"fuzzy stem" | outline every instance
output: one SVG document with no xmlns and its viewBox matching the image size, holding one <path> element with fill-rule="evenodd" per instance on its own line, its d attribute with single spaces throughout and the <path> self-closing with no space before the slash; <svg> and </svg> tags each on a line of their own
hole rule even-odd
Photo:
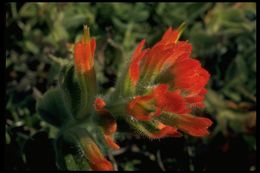
<svg viewBox="0 0 260 173">
<path fill-rule="evenodd" d="M 92 115 L 94 110 L 93 104 L 97 93 L 97 89 L 96 76 L 94 69 L 92 69 L 86 73 L 80 74 L 78 74 L 80 87 L 81 87 L 81 92 L 82 96 L 81 103 L 82 106 L 80 111 L 77 117 L 77 119 L 82 119 L 86 118 L 86 113 L 87 111 L 89 115 Z"/>
</svg>

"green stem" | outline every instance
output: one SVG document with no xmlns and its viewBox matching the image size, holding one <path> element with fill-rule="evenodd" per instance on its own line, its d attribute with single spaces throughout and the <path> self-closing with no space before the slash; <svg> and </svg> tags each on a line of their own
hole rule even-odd
<svg viewBox="0 0 260 173">
<path fill-rule="evenodd" d="M 86 117 L 86 113 L 88 113 L 90 115 L 92 115 L 94 111 L 94 109 L 93 104 L 97 93 L 97 89 L 96 76 L 94 69 L 91 69 L 88 73 L 78 74 L 80 87 L 81 87 L 81 104 L 82 106 L 77 118 L 79 119 L 83 119 Z"/>
<path fill-rule="evenodd" d="M 70 126 L 60 131 L 56 139 L 55 144 L 55 150 L 59 168 L 65 170 L 72 170 L 76 169 L 83 170 L 90 170 L 87 157 L 85 154 L 83 155 L 80 153 L 84 153 L 84 146 L 81 144 L 83 139 L 92 140 L 88 133 L 85 129 L 80 127 L 77 123 L 77 125 L 74 124 L 74 126 Z M 64 146 L 69 146 L 74 148 L 74 151 L 64 151 Z"/>
<path fill-rule="evenodd" d="M 111 112 L 113 116 L 117 117 L 122 116 L 127 116 L 127 105 L 128 101 L 122 101 L 112 104 L 106 106 L 105 108 Z"/>
</svg>

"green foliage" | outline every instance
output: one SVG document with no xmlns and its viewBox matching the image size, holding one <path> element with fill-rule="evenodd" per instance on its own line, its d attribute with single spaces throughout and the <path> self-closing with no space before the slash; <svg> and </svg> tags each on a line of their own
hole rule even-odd
<svg viewBox="0 0 260 173">
<path fill-rule="evenodd" d="M 66 71 L 64 78 L 64 81 L 62 85 L 62 87 L 69 96 L 69 103 L 71 103 L 71 107 L 70 107 L 72 111 L 73 115 L 77 115 L 79 110 L 80 110 L 81 102 L 80 87 L 78 83 L 77 83 L 75 78 L 76 78 L 73 65 Z"/>
<path fill-rule="evenodd" d="M 75 129 L 68 129 L 68 132 L 60 135 L 58 137 L 56 140 L 55 150 L 56 152 L 57 165 L 59 169 L 64 170 L 69 170 L 73 171 L 82 170 L 90 170 L 90 168 L 86 158 L 84 154 L 83 146 L 81 146 L 80 141 L 79 133 L 75 133 L 75 132 L 77 128 L 73 128 Z M 86 129 L 78 129 L 78 132 L 80 132 L 84 134 L 84 131 L 86 134 Z"/>
<path fill-rule="evenodd" d="M 71 107 L 72 106 L 68 104 L 71 103 L 68 101 L 66 93 L 61 89 L 57 88 L 56 89 L 48 90 L 44 95 L 42 99 L 37 102 L 37 110 L 40 114 L 44 120 L 53 125 L 59 127 L 66 123 L 68 121 L 72 119 L 72 114 L 70 109 Z"/>
</svg>

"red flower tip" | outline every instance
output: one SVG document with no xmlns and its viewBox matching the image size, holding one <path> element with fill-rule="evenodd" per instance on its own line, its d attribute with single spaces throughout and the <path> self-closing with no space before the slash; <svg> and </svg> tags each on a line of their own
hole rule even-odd
<svg viewBox="0 0 260 173">
<path fill-rule="evenodd" d="M 83 141 L 84 150 L 90 166 L 94 171 L 106 171 L 113 170 L 113 166 L 112 165 L 103 155 L 98 147 L 91 139 L 88 139 Z"/>
<path fill-rule="evenodd" d="M 161 40 L 161 44 L 162 43 L 166 45 L 169 44 L 173 44 L 177 42 L 180 34 L 178 30 L 171 29 L 173 28 L 171 27 L 170 26 L 164 34 Z"/>
<path fill-rule="evenodd" d="M 178 132 L 176 128 L 169 126 L 167 126 L 159 122 L 158 126 L 157 126 L 159 130 L 159 132 L 151 134 L 150 137 L 156 139 L 167 137 L 178 137 L 182 136 L 181 133 Z"/>
<path fill-rule="evenodd" d="M 94 55 L 96 44 L 96 40 L 90 37 L 89 28 L 86 26 L 85 25 L 83 30 L 84 32 L 82 39 L 78 42 L 75 45 L 74 50 L 74 54 L 75 66 L 77 71 L 83 73 L 90 71 L 93 67 L 94 63 Z"/>
<path fill-rule="evenodd" d="M 141 41 L 138 45 L 133 54 L 132 57 L 134 60 L 137 56 L 138 58 L 138 55 L 142 54 L 141 53 L 146 40 L 145 39 L 141 40 Z"/>
<path fill-rule="evenodd" d="M 138 45 L 133 54 L 131 59 L 131 63 L 129 68 L 129 72 L 130 78 L 131 81 L 134 86 L 137 84 L 139 77 L 140 70 L 139 67 L 140 64 L 139 64 L 141 60 L 145 55 L 147 51 L 148 50 L 143 50 L 142 52 L 142 49 L 145 43 L 145 42 L 144 38 Z"/>
<path fill-rule="evenodd" d="M 97 163 L 90 163 L 91 168 L 95 171 L 113 171 L 113 167 L 111 163 L 112 162 L 110 162 L 107 160 L 103 160 Z"/>
<path fill-rule="evenodd" d="M 105 134 L 108 135 L 110 135 L 117 131 L 117 125 L 116 121 L 112 115 L 108 110 L 104 109 L 104 108 L 106 104 L 104 100 L 100 98 L 96 98 L 95 103 L 94 101 L 94 106 L 98 116 L 99 122 L 103 129 Z"/>
<path fill-rule="evenodd" d="M 104 108 L 106 104 L 104 100 L 100 98 L 96 98 L 95 103 L 94 101 L 94 106 L 96 111 L 100 111 Z"/>
<path fill-rule="evenodd" d="M 113 141 L 112 137 L 108 135 L 104 135 L 104 137 L 107 143 L 112 149 L 116 150 L 120 149 L 120 146 Z"/>
<path fill-rule="evenodd" d="M 202 117 L 196 117 L 191 115 L 185 114 L 181 115 L 178 115 L 175 121 L 175 123 L 176 127 L 182 131 L 183 131 L 193 136 L 197 137 L 201 137 L 205 136 L 209 134 L 208 131 L 208 126 L 209 128 L 212 124 L 212 122 L 210 119 Z"/>
<path fill-rule="evenodd" d="M 109 122 L 111 123 L 107 123 L 106 127 L 105 125 L 104 133 L 107 135 L 111 135 L 116 132 L 117 128 L 117 123 L 114 121 Z"/>
</svg>

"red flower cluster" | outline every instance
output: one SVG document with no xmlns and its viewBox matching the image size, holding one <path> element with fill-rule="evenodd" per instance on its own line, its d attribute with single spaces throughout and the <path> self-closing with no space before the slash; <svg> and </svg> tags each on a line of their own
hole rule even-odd
<svg viewBox="0 0 260 173">
<path fill-rule="evenodd" d="M 160 131 L 157 136 L 150 136 L 153 137 L 161 137 L 168 136 L 170 134 L 176 135 L 178 129 L 194 136 L 204 136 L 208 134 L 207 128 L 212 124 L 210 119 L 188 115 L 194 107 L 204 108 L 203 100 L 207 90 L 204 88 L 208 81 L 210 76 L 206 70 L 202 68 L 200 62 L 197 60 L 190 58 L 192 47 L 188 42 L 178 41 L 180 35 L 179 31 L 169 28 L 165 33 L 160 41 L 151 48 L 142 50 L 145 40 L 140 42 L 132 56 L 128 74 L 130 79 L 132 88 L 143 87 L 143 94 L 136 96 L 128 103 L 127 108 L 128 114 L 134 117 L 135 119 L 143 121 L 153 120 L 158 122 L 158 128 Z M 167 116 L 171 121 L 171 126 L 166 125 L 159 120 L 162 119 L 162 115 Z"/>
<path fill-rule="evenodd" d="M 132 126 L 141 131 L 151 138 L 161 138 L 169 136 L 178 137 L 182 135 L 179 130 L 198 137 L 204 136 L 208 134 L 208 128 L 213 122 L 209 119 L 201 117 L 196 117 L 190 114 L 194 108 L 203 108 L 205 103 L 203 103 L 206 92 L 205 86 L 208 82 L 210 75 L 206 70 L 202 68 L 199 61 L 191 58 L 192 46 L 186 41 L 179 41 L 181 29 L 174 30 L 170 27 L 165 33 L 160 41 L 151 48 L 144 49 L 145 39 L 140 42 L 133 54 L 128 68 L 123 79 L 126 81 L 119 80 L 119 91 L 115 90 L 120 97 L 117 103 L 119 103 L 121 112 L 116 114 L 122 114 Z M 84 35 L 81 41 L 76 44 L 74 49 L 75 63 L 75 68 L 82 80 L 88 80 L 82 84 L 82 89 L 86 89 L 89 98 L 87 101 L 91 108 L 93 104 L 97 121 L 103 132 L 103 139 L 110 148 L 115 149 L 121 148 L 114 141 L 112 137 L 117 129 L 117 123 L 113 116 L 112 103 L 107 107 L 105 101 L 100 98 L 93 99 L 89 96 L 96 90 L 95 85 L 90 85 L 96 81 L 93 71 L 94 59 L 94 53 L 96 44 L 95 39 L 90 38 L 89 29 L 84 26 Z M 93 170 L 113 170 L 112 165 L 103 155 L 95 143 L 86 142 L 85 151 L 90 165 Z M 127 113 L 138 121 L 128 121 Z M 147 124 L 151 127 L 154 128 L 147 128 Z M 126 98 L 128 102 L 125 103 Z"/>
</svg>

